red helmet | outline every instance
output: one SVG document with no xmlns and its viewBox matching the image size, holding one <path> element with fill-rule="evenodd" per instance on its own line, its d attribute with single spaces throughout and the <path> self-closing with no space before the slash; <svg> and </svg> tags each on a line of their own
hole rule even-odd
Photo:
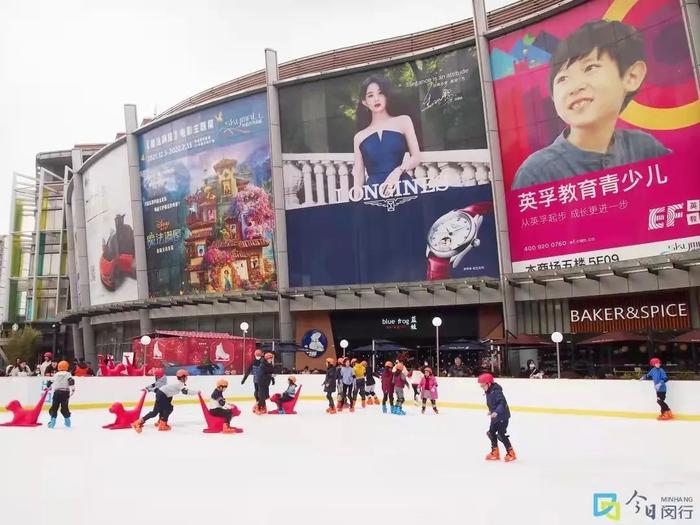
<svg viewBox="0 0 700 525">
<path fill-rule="evenodd" d="M 270 352 L 266 352 L 264 355 L 264 359 L 269 360 L 267 359 L 272 359 L 274 358 L 274 354 Z"/>
<path fill-rule="evenodd" d="M 428 373 L 432 375 L 433 373 L 432 369 L 429 367 L 425 367 L 424 372 L 425 373 L 427 374 Z"/>
<path fill-rule="evenodd" d="M 184 369 L 181 369 L 176 372 L 176 377 L 179 379 L 188 377 L 189 375 L 188 371 Z"/>
<path fill-rule="evenodd" d="M 152 371 L 153 376 L 157 379 L 162 377 L 166 374 L 164 374 L 164 369 L 162 368 L 153 368 Z"/>
<path fill-rule="evenodd" d="M 357 359 L 356 358 L 352 358 L 350 362 L 352 363 L 350 364 L 354 364 L 357 363 Z"/>
<path fill-rule="evenodd" d="M 655 357 L 653 358 L 651 358 L 649 362 L 650 366 L 652 366 L 661 365 L 661 361 L 659 358 Z"/>
<path fill-rule="evenodd" d="M 44 358 L 52 359 L 53 357 L 53 353 L 51 352 L 45 352 L 43 355 Z"/>
<path fill-rule="evenodd" d="M 478 378 L 478 383 L 481 384 L 490 384 L 494 383 L 494 378 L 492 374 L 488 373 L 482 373 Z"/>
</svg>

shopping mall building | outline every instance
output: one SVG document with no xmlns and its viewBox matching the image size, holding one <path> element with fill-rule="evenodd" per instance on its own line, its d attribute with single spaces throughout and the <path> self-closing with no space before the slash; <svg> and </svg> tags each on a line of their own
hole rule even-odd
<svg viewBox="0 0 700 525">
<path fill-rule="evenodd" d="M 96 354 L 121 354 L 138 335 L 164 330 L 223 332 L 251 337 L 304 351 L 282 354 L 287 368 L 323 368 L 327 356 L 398 346 L 434 363 L 437 344 L 443 370 L 458 354 L 473 368 L 493 365 L 515 376 L 528 359 L 536 359 L 550 373 L 557 373 L 552 333 L 563 333 L 560 350 L 563 374 L 582 376 L 622 375 L 658 354 L 674 372 L 698 372 L 700 257 L 700 115 L 700 12 L 696 1 L 532 0 L 438 28 L 280 63 L 274 50 L 260 50 L 265 68 L 193 95 L 151 120 L 139 122 L 135 106 L 124 106 L 125 130 L 112 143 L 37 154 L 35 178 L 16 178 L 10 248 L 7 318 L 3 328 L 31 323 L 45 332 L 44 345 L 96 362 Z"/>
</svg>

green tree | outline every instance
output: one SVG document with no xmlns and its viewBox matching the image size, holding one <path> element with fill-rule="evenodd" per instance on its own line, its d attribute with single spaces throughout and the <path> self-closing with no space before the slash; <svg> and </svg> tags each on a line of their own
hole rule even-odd
<svg viewBox="0 0 700 525">
<path fill-rule="evenodd" d="M 31 365 L 35 365 L 35 361 L 36 353 L 42 337 L 42 333 L 30 326 L 26 326 L 13 334 L 6 346 L 5 351 L 10 364 L 14 364 L 17 358 L 25 360 L 29 363 L 31 361 Z"/>
</svg>

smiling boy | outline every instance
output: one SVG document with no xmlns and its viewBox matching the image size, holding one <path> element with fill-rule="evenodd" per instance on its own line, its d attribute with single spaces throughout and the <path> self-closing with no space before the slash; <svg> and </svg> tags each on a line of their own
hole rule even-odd
<svg viewBox="0 0 700 525">
<path fill-rule="evenodd" d="M 530 155 L 518 170 L 512 188 L 516 189 L 556 181 L 570 177 L 665 155 L 671 152 L 649 134 L 638 130 L 615 129 L 619 115 L 639 91 L 647 73 L 642 35 L 634 27 L 615 21 L 596 21 L 587 23 L 560 42 L 552 57 L 549 81 L 551 95 L 557 114 L 568 126 L 551 145 Z"/>
</svg>

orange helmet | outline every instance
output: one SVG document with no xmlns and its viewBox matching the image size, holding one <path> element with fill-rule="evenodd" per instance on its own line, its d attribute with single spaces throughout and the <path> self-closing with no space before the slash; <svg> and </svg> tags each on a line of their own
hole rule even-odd
<svg viewBox="0 0 700 525">
<path fill-rule="evenodd" d="M 63 360 L 58 363 L 57 368 L 60 371 L 68 371 L 70 366 L 68 362 L 68 361 Z"/>
<path fill-rule="evenodd" d="M 326 361 L 327 365 L 333 366 L 334 364 L 335 366 L 335 359 L 331 358 L 327 358 Z"/>
<path fill-rule="evenodd" d="M 219 379 L 218 381 L 217 379 L 216 386 L 218 387 L 222 387 L 227 388 L 228 386 L 228 381 L 225 379 Z"/>
<path fill-rule="evenodd" d="M 399 371 L 403 371 L 404 369 L 404 365 L 402 363 L 398 362 L 396 365 L 396 369 Z"/>
<path fill-rule="evenodd" d="M 392 368 L 393 366 L 393 365 L 392 361 L 386 361 L 385 363 L 385 367 Z"/>
<path fill-rule="evenodd" d="M 361 364 L 366 367 L 368 364 L 369 363 L 365 360 L 364 360 L 360 362 L 362 363 Z"/>
<path fill-rule="evenodd" d="M 288 381 L 294 384 L 296 384 L 297 379 L 296 376 L 292 375 L 290 377 L 289 375 Z"/>
<path fill-rule="evenodd" d="M 188 377 L 189 375 L 188 371 L 184 369 L 181 369 L 176 372 L 176 377 L 179 379 Z"/>
<path fill-rule="evenodd" d="M 274 358 L 274 354 L 270 352 L 266 352 L 264 355 L 264 357 L 267 361 L 267 359 L 272 359 Z"/>
<path fill-rule="evenodd" d="M 256 349 L 254 353 L 254 356 L 257 357 L 261 357 L 263 356 L 263 352 L 259 349 Z"/>
</svg>

